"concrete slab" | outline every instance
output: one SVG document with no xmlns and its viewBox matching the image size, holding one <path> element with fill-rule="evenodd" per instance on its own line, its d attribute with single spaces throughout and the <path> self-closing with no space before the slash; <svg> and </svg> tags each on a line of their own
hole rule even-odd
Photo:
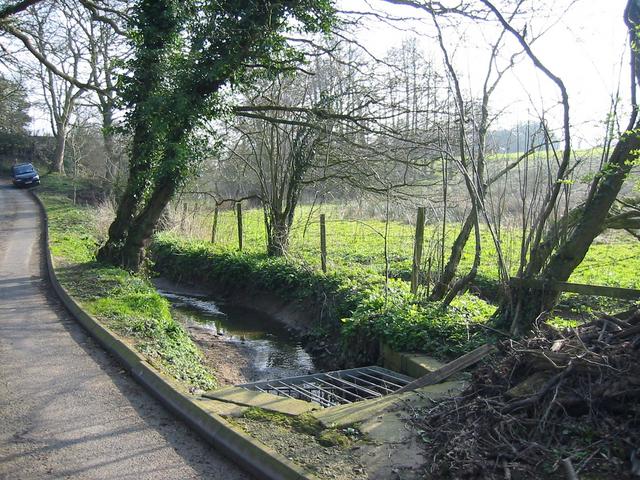
<svg viewBox="0 0 640 480">
<path fill-rule="evenodd" d="M 432 357 L 426 355 L 412 354 L 403 354 L 402 359 L 402 367 L 401 372 L 416 378 L 420 377 L 437 370 L 444 366 L 445 364 Z"/>
<path fill-rule="evenodd" d="M 405 424 L 396 426 L 400 431 L 407 432 L 401 441 L 393 442 L 382 441 L 370 442 L 363 446 L 360 451 L 360 461 L 364 467 L 369 480 L 418 480 L 426 478 L 424 473 L 425 467 L 424 448 L 419 437 L 414 430 Z"/>
<path fill-rule="evenodd" d="M 417 480 L 425 478 L 425 466 L 426 460 L 423 456 L 424 451 L 420 430 L 409 420 L 415 408 L 428 407 L 434 400 L 459 394 L 467 386 L 465 381 L 450 382 L 425 387 L 415 391 L 390 396 L 396 400 L 388 404 L 381 411 L 362 420 L 359 424 L 359 430 L 365 433 L 370 442 L 363 446 L 360 452 L 360 458 L 370 480 Z"/>
<path fill-rule="evenodd" d="M 413 377 L 418 378 L 439 369 L 445 364 L 433 357 L 422 354 L 407 352 L 399 352 L 395 351 L 386 344 L 382 344 L 381 349 L 384 367 Z"/>
<path fill-rule="evenodd" d="M 227 417 L 241 417 L 246 410 L 250 407 L 235 404 L 206 398 L 201 398 L 197 400 L 198 405 L 205 411 Z"/>
<path fill-rule="evenodd" d="M 313 403 L 300 400 L 283 397 L 261 392 L 252 391 L 239 387 L 229 387 L 209 392 L 203 395 L 207 398 L 249 407 L 256 407 L 275 412 L 290 415 L 297 415 L 317 409 L 319 406 Z"/>
<path fill-rule="evenodd" d="M 457 380 L 453 381 L 449 381 L 434 385 L 419 388 L 413 392 L 415 398 L 420 399 L 436 400 L 447 397 L 451 397 L 459 394 L 468 386 L 468 382 L 464 380 Z"/>
<path fill-rule="evenodd" d="M 399 415 L 398 412 L 386 412 L 366 421 L 361 424 L 359 430 L 367 435 L 369 439 L 379 443 L 401 443 L 407 441 L 412 435 L 411 431 L 406 428 L 406 420 L 403 415 Z"/>
<path fill-rule="evenodd" d="M 452 396 L 459 394 L 467 386 L 465 381 L 452 381 L 424 387 L 413 392 L 408 392 L 400 394 L 393 394 L 380 398 L 358 402 L 346 405 L 342 405 L 312 412 L 312 415 L 327 427 L 342 427 L 356 423 L 360 423 L 408 403 L 413 407 L 425 406 L 435 400 Z"/>
</svg>

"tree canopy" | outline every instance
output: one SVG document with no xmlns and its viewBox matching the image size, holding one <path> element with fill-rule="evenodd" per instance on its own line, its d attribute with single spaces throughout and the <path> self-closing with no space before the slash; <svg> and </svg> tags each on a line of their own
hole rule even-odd
<svg viewBox="0 0 640 480">
<path fill-rule="evenodd" d="M 27 126 L 31 119 L 28 113 L 29 104 L 25 90 L 19 83 L 0 77 L 0 133 L 11 134 L 25 134 Z"/>
<path fill-rule="evenodd" d="M 286 43 L 286 34 L 328 32 L 334 20 L 332 2 L 325 0 L 298 0 L 254 2 L 232 0 L 179 2 L 142 0 L 135 5 L 131 27 L 135 53 L 129 65 L 131 74 L 124 79 L 123 101 L 129 110 L 127 124 L 133 135 L 130 164 L 130 176 L 106 245 L 100 251 L 101 258 L 135 269 L 139 267 L 143 257 L 143 250 L 165 206 L 185 180 L 194 172 L 204 141 L 198 137 L 198 127 L 203 119 L 223 116 L 227 111 L 225 98 L 228 93 L 257 77 L 295 69 L 303 54 Z"/>
</svg>

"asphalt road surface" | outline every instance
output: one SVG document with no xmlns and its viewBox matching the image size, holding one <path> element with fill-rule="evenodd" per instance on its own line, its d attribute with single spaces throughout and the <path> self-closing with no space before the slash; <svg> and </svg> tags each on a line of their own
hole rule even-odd
<svg viewBox="0 0 640 480">
<path fill-rule="evenodd" d="M 0 478 L 9 480 L 50 478 L 61 479 L 190 479 L 199 478 L 233 480 L 250 478 L 234 464 L 209 446 L 151 397 L 100 348 L 68 314 L 49 290 L 43 276 L 45 272 L 41 248 L 39 210 L 27 191 L 19 191 L 3 180 L 0 184 Z"/>
</svg>

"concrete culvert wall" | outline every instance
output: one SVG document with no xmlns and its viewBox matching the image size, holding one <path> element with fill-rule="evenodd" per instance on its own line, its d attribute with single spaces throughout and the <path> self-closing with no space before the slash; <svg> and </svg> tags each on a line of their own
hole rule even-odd
<svg viewBox="0 0 640 480">
<path fill-rule="evenodd" d="M 341 300 L 322 290 L 320 286 L 297 288 L 291 285 L 279 286 L 275 281 L 271 289 L 245 272 L 242 266 L 246 259 L 237 259 L 237 265 L 232 264 L 236 255 L 231 253 L 218 255 L 205 249 L 185 253 L 165 244 L 153 243 L 150 250 L 154 271 L 159 275 L 179 284 L 195 286 L 200 290 L 231 304 L 264 312 L 276 321 L 283 324 L 302 338 L 306 350 L 311 354 L 318 370 L 334 370 L 374 364 L 379 361 L 380 351 L 378 338 L 352 338 L 347 346 L 340 334 L 342 311 Z"/>
</svg>

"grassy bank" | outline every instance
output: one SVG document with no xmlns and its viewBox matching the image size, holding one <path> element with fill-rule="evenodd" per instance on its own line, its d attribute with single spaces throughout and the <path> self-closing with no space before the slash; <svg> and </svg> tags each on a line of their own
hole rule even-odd
<svg viewBox="0 0 640 480">
<path fill-rule="evenodd" d="M 375 207 L 370 210 L 353 205 L 326 204 L 315 208 L 305 205 L 298 207 L 291 235 L 289 257 L 314 269 L 320 269 L 319 215 L 324 212 L 326 219 L 328 268 L 330 272 L 350 276 L 354 270 L 371 275 L 384 276 L 385 268 L 385 248 L 391 277 L 403 280 L 410 278 L 413 257 L 414 225 L 415 211 L 407 211 L 390 222 L 387 230 L 384 222 L 375 218 Z M 590 248 L 585 258 L 571 276 L 570 282 L 640 289 L 640 242 L 624 231 L 602 234 Z M 206 241 L 210 240 L 213 215 L 203 206 L 197 208 L 191 203 L 184 210 L 181 204 L 173 213 L 173 233 L 177 236 Z M 498 262 L 495 246 L 489 231 L 482 229 L 482 258 L 475 285 L 489 298 L 495 297 L 498 291 Z M 258 256 L 266 251 L 264 215 L 261 209 L 253 208 L 243 210 L 243 250 Z M 440 268 L 439 243 L 442 237 L 442 225 L 426 225 L 423 270 L 425 277 L 433 279 Z M 234 251 L 238 248 L 237 221 L 233 208 L 219 211 L 217 222 L 216 245 L 224 250 Z M 609 310 L 623 309 L 625 302 L 601 297 L 590 297 L 565 294 L 562 302 L 575 311 L 580 312 L 596 309 Z M 505 261 L 511 275 L 516 275 L 519 263 L 521 237 L 517 228 L 504 225 L 500 237 Z M 463 254 L 459 270 L 460 274 L 469 271 L 473 262 L 475 242 L 472 234 Z M 449 254 L 450 248 L 459 230 L 459 225 L 452 221 L 445 230 L 445 255 Z"/>
<path fill-rule="evenodd" d="M 102 235 L 96 224 L 96 207 L 74 205 L 69 195 L 73 192 L 67 179 L 51 175 L 43 179 L 44 186 L 39 193 L 49 216 L 49 233 L 51 250 L 59 279 L 72 296 L 89 312 L 109 328 L 125 338 L 157 368 L 172 377 L 182 382 L 189 388 L 209 389 L 215 387 L 215 377 L 201 364 L 201 354 L 181 325 L 171 317 L 168 301 L 162 298 L 145 278 L 133 275 L 123 270 L 99 264 L 94 259 Z M 76 186 L 76 190 L 87 191 L 95 186 L 86 183 Z"/>
<path fill-rule="evenodd" d="M 270 258 L 261 253 L 239 252 L 219 245 L 189 240 L 166 233 L 155 236 L 151 251 L 157 273 L 175 279 L 197 284 L 268 293 L 303 306 L 313 319 L 311 336 L 319 342 L 335 341 L 344 362 L 367 363 L 377 361 L 377 348 L 381 340 L 398 350 L 422 351 L 444 358 L 454 357 L 472 348 L 484 340 L 483 330 L 477 326 L 491 315 L 493 308 L 473 296 L 461 296 L 445 314 L 434 305 L 416 303 L 408 291 L 406 281 L 392 280 L 386 286 L 382 276 L 368 268 L 358 265 L 324 274 L 303 261 L 281 258 Z M 73 203 L 71 198 L 100 198 L 93 183 L 52 175 L 45 178 L 39 193 L 47 209 L 50 220 L 50 243 L 60 281 L 85 309 L 114 331 L 125 337 L 156 366 L 170 375 L 194 387 L 211 388 L 215 381 L 200 363 L 200 354 L 182 327 L 171 318 L 168 302 L 160 296 L 145 278 L 95 262 L 95 255 L 108 222 L 100 219 L 110 215 L 97 206 L 81 206 Z"/>
<path fill-rule="evenodd" d="M 344 248 L 329 243 L 330 269 L 326 275 L 318 268 L 319 254 L 313 233 L 318 214 L 305 207 L 293 231 L 292 255 L 285 258 L 269 258 L 264 253 L 264 232 L 260 210 L 245 211 L 245 250 L 239 253 L 230 233 L 225 238 L 224 225 L 234 220 L 232 212 L 220 212 L 217 243 L 190 238 L 182 232 L 165 232 L 155 236 L 150 251 L 155 272 L 169 278 L 221 290 L 266 293 L 301 307 L 310 319 L 312 344 L 330 344 L 333 353 L 341 353 L 343 364 L 369 363 L 376 360 L 380 340 L 397 350 L 419 351 L 443 358 L 451 358 L 470 350 L 486 339 L 486 331 L 481 325 L 494 313 L 494 307 L 472 295 L 459 296 L 445 312 L 437 304 L 418 301 L 410 294 L 405 280 L 411 262 L 412 226 L 396 220 L 389 225 L 388 259 L 397 278 L 385 282 L 380 263 L 383 239 L 376 233 L 384 229 L 384 223 L 371 219 L 366 225 L 350 220 L 333 221 L 329 225 Z M 139 348 L 175 376 L 199 385 L 207 384 L 207 376 L 198 367 L 197 351 L 187 340 L 185 333 L 170 317 L 166 303 L 145 280 L 122 271 L 98 265 L 94 260 L 100 233 L 109 223 L 98 226 L 95 208 L 73 206 L 68 198 L 73 190 L 77 198 L 84 198 L 93 185 L 53 176 L 43 182 L 43 196 L 52 215 L 52 248 L 60 264 L 60 272 L 67 285 L 89 310 L 117 331 L 135 340 Z M 614 238 L 595 245 L 572 281 L 637 286 L 636 266 L 640 269 L 640 245 L 623 243 Z M 484 238 L 485 263 L 479 279 L 491 288 L 494 276 L 490 269 L 492 255 L 491 242 Z M 469 266 L 470 257 L 468 252 L 463 259 L 462 271 Z M 515 239 L 504 238 L 505 245 L 516 247 Z M 577 304 L 584 299 L 568 299 Z"/>
<path fill-rule="evenodd" d="M 485 340 L 484 331 L 478 324 L 487 320 L 495 308 L 471 295 L 464 295 L 455 300 L 451 308 L 444 313 L 437 304 L 415 302 L 405 281 L 391 280 L 386 286 L 383 278 L 363 268 L 354 267 L 350 270 L 325 274 L 301 262 L 285 258 L 271 258 L 258 253 L 232 251 L 206 242 L 189 240 L 165 233 L 156 236 L 150 248 L 155 271 L 170 278 L 223 289 L 244 289 L 249 292 L 270 292 L 283 300 L 299 303 L 312 318 L 319 337 L 338 338 L 344 358 L 357 363 L 374 361 L 379 339 L 398 350 L 420 351 L 444 358 L 454 357 L 473 348 Z"/>
</svg>

